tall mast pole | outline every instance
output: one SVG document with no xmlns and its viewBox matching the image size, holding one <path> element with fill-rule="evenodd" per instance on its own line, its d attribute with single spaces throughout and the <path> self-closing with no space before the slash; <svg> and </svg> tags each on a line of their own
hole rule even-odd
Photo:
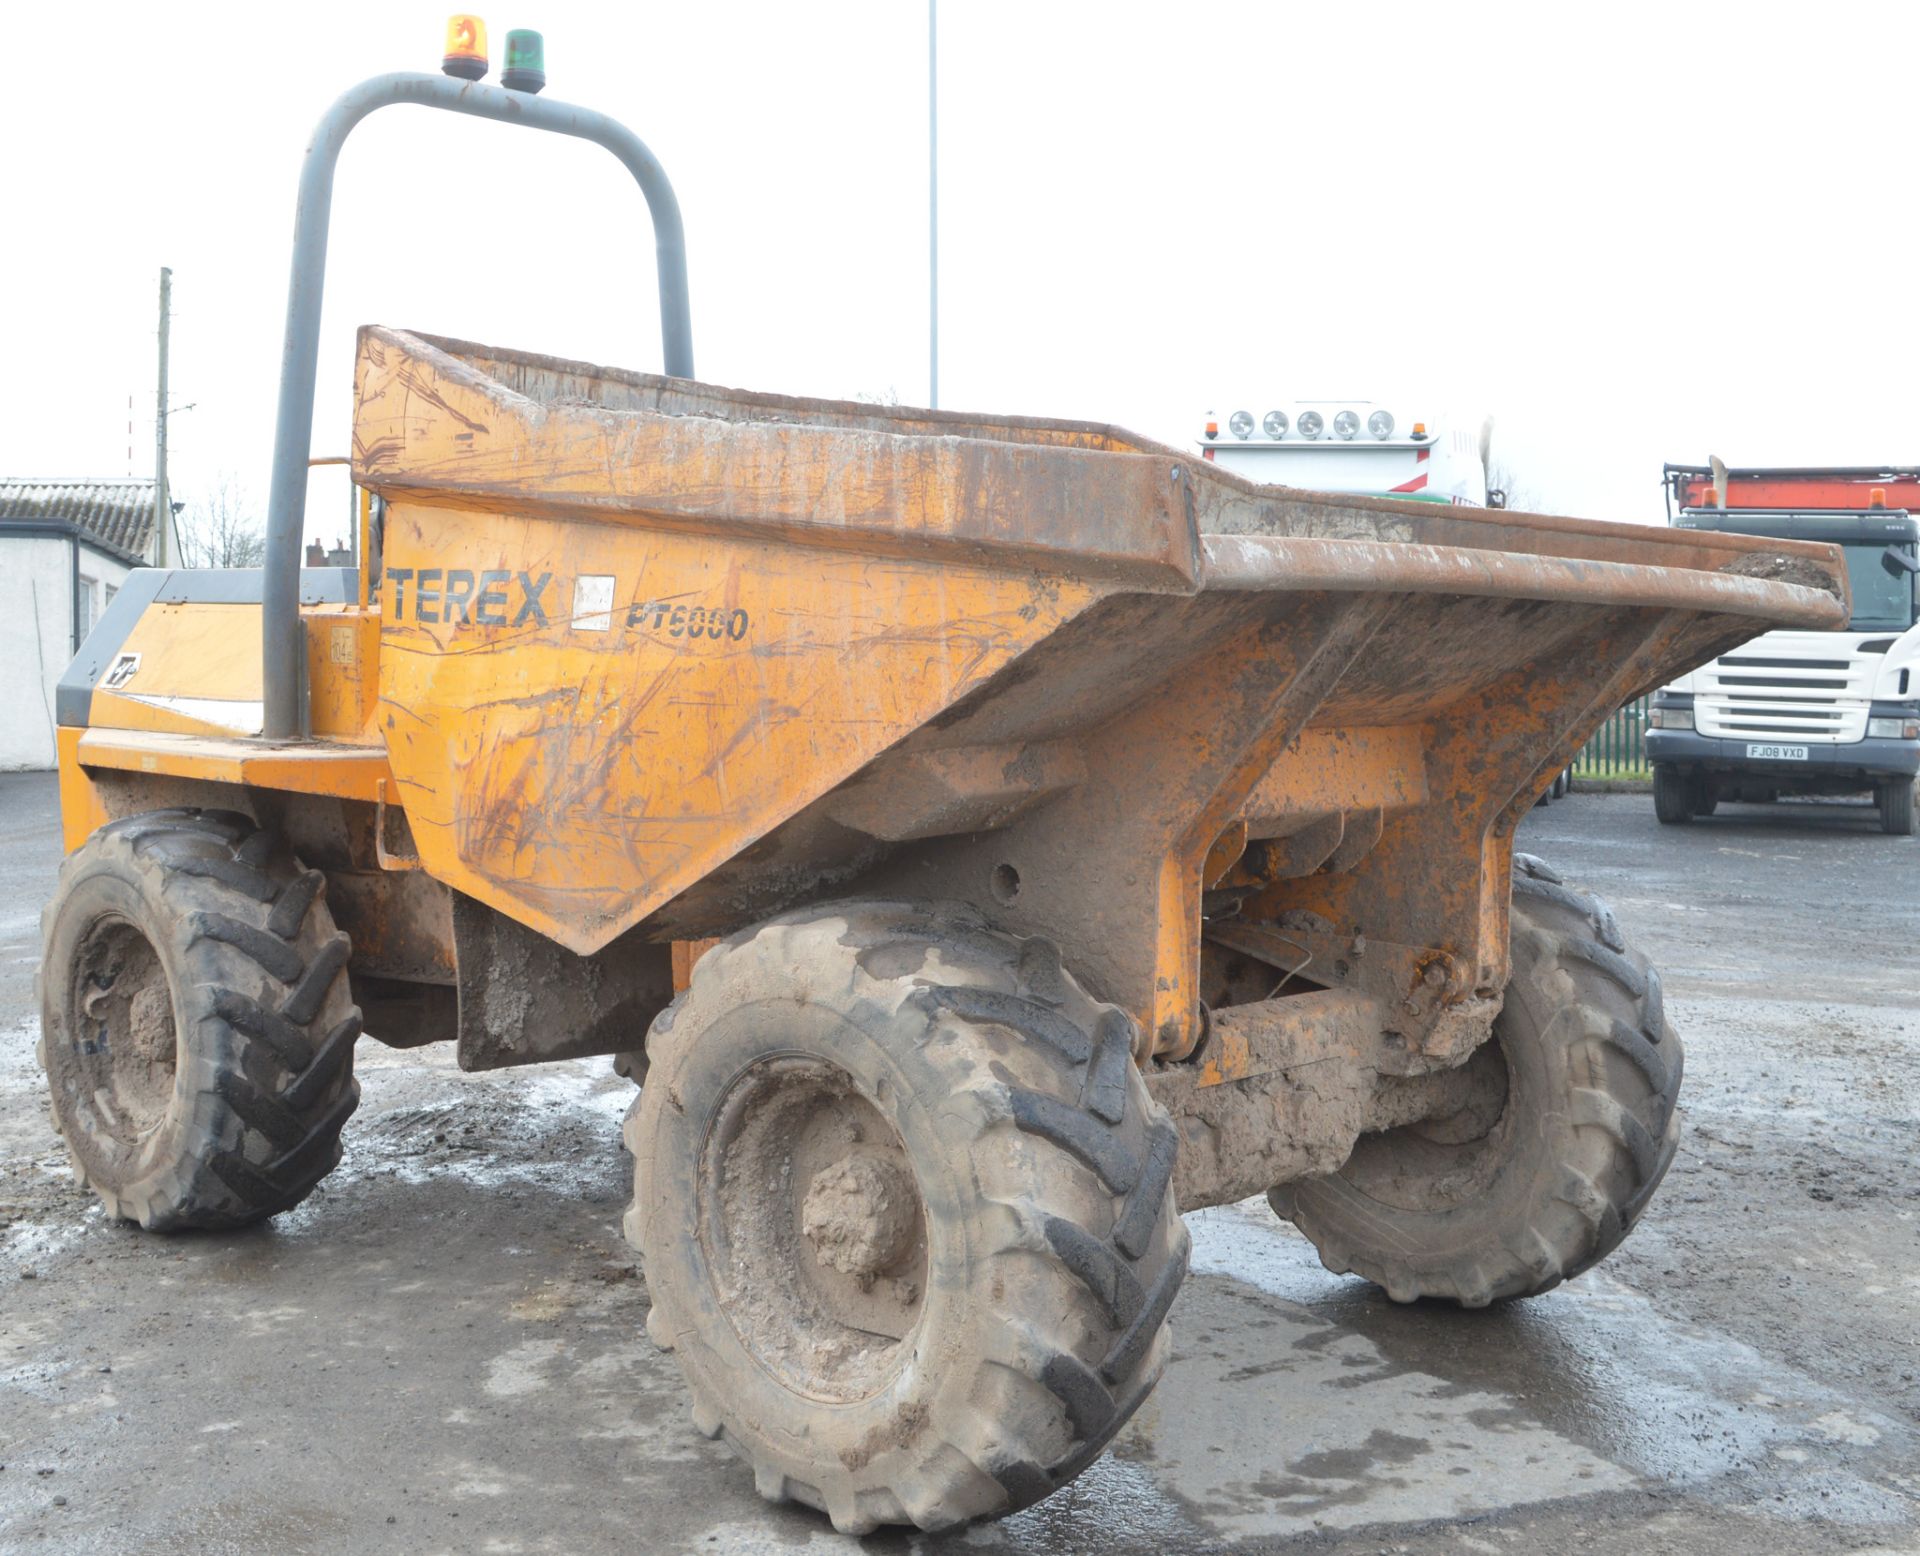
<svg viewBox="0 0 1920 1556">
<path fill-rule="evenodd" d="M 169 543 L 171 512 L 169 497 L 167 432 L 168 414 L 168 372 L 171 268 L 162 267 L 160 271 L 158 347 L 158 373 L 156 407 L 156 452 L 154 506 L 154 564 L 162 568 L 172 564 Z"/>
<path fill-rule="evenodd" d="M 938 257 L 937 50 L 937 0 L 928 0 L 929 82 L 929 371 L 930 375 L 929 406 L 936 409 L 939 405 L 939 371 L 938 348 L 939 324 Z"/>
</svg>

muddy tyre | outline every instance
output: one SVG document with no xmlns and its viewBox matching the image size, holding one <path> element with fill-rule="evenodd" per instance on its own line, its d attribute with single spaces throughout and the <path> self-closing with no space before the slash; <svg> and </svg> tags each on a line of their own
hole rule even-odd
<svg viewBox="0 0 1920 1556">
<path fill-rule="evenodd" d="M 1668 765 L 1656 765 L 1653 769 L 1653 792 L 1655 813 L 1659 823 L 1670 825 L 1683 824 L 1691 820 L 1694 813 L 1694 787 L 1685 775 Z"/>
<path fill-rule="evenodd" d="M 43 914 L 40 1061 L 48 1076 L 53 1116 L 79 1174 L 113 1215 L 157 1231 L 242 1227 L 300 1203 L 340 1159 L 340 1129 L 358 1102 L 351 1055 L 361 1025 L 344 975 L 349 945 L 327 913 L 321 872 L 301 869 L 272 834 L 235 814 L 182 810 L 151 813 L 106 825 L 63 862 L 56 894 Z"/>
<path fill-rule="evenodd" d="M 1637 1221 L 1673 1159 L 1680 1131 L 1676 1100 L 1683 1073 L 1682 1045 L 1664 1019 L 1659 974 L 1624 939 L 1610 909 L 1597 897 L 1568 886 L 1537 858 L 1515 858 L 1512 922 L 1512 975 L 1493 1037 L 1469 1062 L 1479 1081 L 1470 1104 L 1451 1117 L 1363 1136 L 1340 1173 L 1278 1187 L 1269 1198 L 1315 1245 L 1329 1270 L 1364 1275 L 1401 1303 L 1431 1296 L 1473 1307 L 1543 1292 L 1591 1267 L 1617 1247 Z"/>
<path fill-rule="evenodd" d="M 711 949 L 649 1035 L 651 1068 L 625 1128 L 637 1169 L 627 1235 L 641 1251 L 652 1304 L 647 1332 L 682 1365 L 698 1430 L 728 1442 L 751 1465 L 762 1496 L 821 1508 L 844 1533 L 900 1522 L 933 1531 L 1038 1502 L 1088 1465 L 1147 1395 L 1166 1363 L 1165 1318 L 1185 1271 L 1189 1244 L 1170 1191 L 1177 1136 L 1133 1063 L 1134 1023 L 1080 990 L 1048 942 L 1000 936 L 968 911 L 854 902 L 789 915 Z"/>
</svg>

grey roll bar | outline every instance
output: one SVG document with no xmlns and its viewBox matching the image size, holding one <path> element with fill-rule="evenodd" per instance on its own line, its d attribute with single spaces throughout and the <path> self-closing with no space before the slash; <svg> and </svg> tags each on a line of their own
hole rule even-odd
<svg viewBox="0 0 1920 1556">
<path fill-rule="evenodd" d="M 306 150 L 299 186 L 270 487 L 262 590 L 263 736 L 276 740 L 303 734 L 303 641 L 298 614 L 299 580 L 332 189 L 338 154 L 349 133 L 373 111 L 400 102 L 438 108 L 591 141 L 612 152 L 632 173 L 647 201 L 654 226 L 665 373 L 690 379 L 694 372 L 684 236 L 679 209 L 668 178 L 652 152 L 626 126 L 589 109 L 500 87 L 421 72 L 398 72 L 370 78 L 341 95 L 323 115 Z"/>
</svg>

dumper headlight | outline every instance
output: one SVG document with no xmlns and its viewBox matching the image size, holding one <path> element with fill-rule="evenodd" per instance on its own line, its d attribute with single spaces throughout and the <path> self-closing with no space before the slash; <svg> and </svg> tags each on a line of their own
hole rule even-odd
<svg viewBox="0 0 1920 1556">
<path fill-rule="evenodd" d="M 1677 730 L 1692 730 L 1695 726 L 1693 713 L 1690 709 L 1660 708 L 1649 709 L 1647 716 L 1647 726 L 1652 729 Z"/>
<path fill-rule="evenodd" d="M 1324 429 L 1324 422 L 1320 413 L 1310 410 L 1300 413 L 1296 423 L 1296 429 L 1301 437 L 1310 440 L 1319 439 Z"/>
<path fill-rule="evenodd" d="M 1233 412 L 1229 420 L 1229 429 L 1234 436 L 1243 440 L 1249 438 L 1254 428 L 1254 422 L 1250 413 L 1244 410 Z"/>
<path fill-rule="evenodd" d="M 1352 440 L 1360 429 L 1360 421 L 1356 413 L 1350 410 L 1343 410 L 1334 417 L 1333 427 L 1337 436 L 1344 440 Z"/>
<path fill-rule="evenodd" d="M 1267 412 L 1263 419 L 1262 426 L 1266 436 L 1277 440 L 1285 437 L 1289 423 L 1286 414 L 1275 410 Z"/>
<path fill-rule="evenodd" d="M 1376 439 L 1384 440 L 1391 436 L 1395 425 L 1393 417 L 1384 410 L 1374 410 L 1367 420 L 1367 428 Z"/>
</svg>

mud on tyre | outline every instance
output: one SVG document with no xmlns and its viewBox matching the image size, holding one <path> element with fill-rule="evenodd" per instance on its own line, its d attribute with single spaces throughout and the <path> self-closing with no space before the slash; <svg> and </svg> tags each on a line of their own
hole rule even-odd
<svg viewBox="0 0 1920 1556">
<path fill-rule="evenodd" d="M 298 1204 L 340 1159 L 340 1129 L 358 1102 L 351 1055 L 361 1025 L 344 974 L 349 946 L 326 910 L 322 873 L 301 869 L 274 835 L 237 814 L 183 810 L 150 813 L 106 825 L 64 861 L 55 895 L 43 915 L 40 1061 L 48 1076 L 54 1122 L 68 1146 L 76 1171 L 113 1214 L 154 1230 L 240 1227 Z"/>
<path fill-rule="evenodd" d="M 652 1302 L 648 1333 L 683 1366 L 697 1427 L 751 1462 L 760 1494 L 822 1508 L 845 1533 L 901 1522 L 932 1530 L 1031 1504 L 1067 1482 L 1095 1457 L 1152 1388 L 1166 1361 L 1165 1317 L 1185 1271 L 1188 1242 L 1170 1191 L 1177 1137 L 1133 1063 L 1134 1023 L 1080 990 L 1048 942 L 997 935 L 969 911 L 855 902 L 790 914 L 710 950 L 649 1036 L 651 1071 L 626 1123 L 637 1172 L 627 1234 L 642 1251 Z"/>
<path fill-rule="evenodd" d="M 1515 855 L 1511 928 L 1512 976 L 1493 1038 L 1468 1062 L 1478 1081 L 1469 1104 L 1453 1116 L 1363 1136 L 1340 1173 L 1277 1187 L 1270 1202 L 1313 1242 L 1330 1271 L 1364 1275 L 1401 1303 L 1432 1296 L 1472 1306 L 1543 1292 L 1593 1266 L 1619 1245 L 1639 1217 L 1673 1159 L 1680 1131 L 1676 1100 L 1683 1073 L 1682 1045 L 1665 1020 L 1659 975 L 1625 940 L 1611 911 L 1599 898 L 1569 886 L 1538 858 Z"/>
</svg>

